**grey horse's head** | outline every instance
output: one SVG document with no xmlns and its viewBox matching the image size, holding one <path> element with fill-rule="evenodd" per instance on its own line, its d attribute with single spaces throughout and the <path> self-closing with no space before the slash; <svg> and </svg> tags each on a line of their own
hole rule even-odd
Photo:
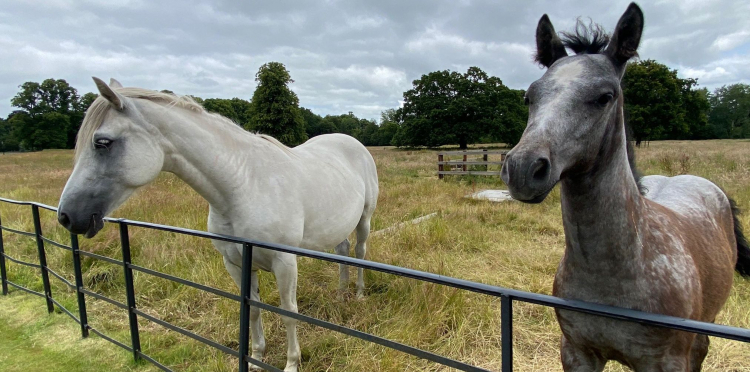
<svg viewBox="0 0 750 372">
<path fill-rule="evenodd" d="M 622 109 L 622 92 L 620 84 L 628 60 L 636 55 L 643 27 L 643 15 L 636 3 L 631 3 L 620 19 L 610 39 L 598 26 L 588 30 L 580 24 L 575 33 L 565 34 L 563 40 L 559 38 L 546 14 L 540 19 L 536 32 L 537 53 L 536 60 L 548 69 L 545 74 L 528 88 L 525 99 L 529 109 L 529 119 L 521 140 L 508 154 L 500 175 L 515 199 L 530 203 L 542 202 L 561 178 L 585 174 L 595 169 L 609 138 L 620 131 L 617 118 Z M 568 56 L 566 47 L 574 51 L 576 55 Z"/>
<path fill-rule="evenodd" d="M 162 169 L 165 155 L 160 142 L 160 136 L 146 118 L 137 110 L 135 101 L 119 93 L 123 87 L 113 78 L 109 86 L 99 79 L 94 79 L 100 95 L 87 112 L 77 138 L 74 169 L 63 190 L 58 208 L 58 221 L 67 229 L 73 233 L 93 237 L 103 226 L 103 217 L 115 209 L 127 199 L 135 190 L 156 178 Z"/>
</svg>

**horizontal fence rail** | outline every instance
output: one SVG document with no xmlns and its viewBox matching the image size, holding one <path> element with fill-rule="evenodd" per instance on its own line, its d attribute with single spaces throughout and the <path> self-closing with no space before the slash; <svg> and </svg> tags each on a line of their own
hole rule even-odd
<svg viewBox="0 0 750 372">
<path fill-rule="evenodd" d="M 437 163 L 438 167 L 438 178 L 443 179 L 445 175 L 488 175 L 486 176 L 500 175 L 500 171 L 490 171 L 489 168 L 492 165 L 502 165 L 508 150 L 462 150 L 458 151 L 449 151 L 437 152 L 438 159 Z M 488 161 L 489 154 L 500 155 L 500 161 Z M 456 156 L 458 155 L 462 156 L 462 160 L 447 160 L 446 156 Z M 481 154 L 481 160 L 469 160 L 468 156 L 477 156 Z M 466 166 L 478 166 L 480 169 L 470 169 Z"/>
<path fill-rule="evenodd" d="M 513 337 L 513 301 L 519 301 L 559 309 L 574 311 L 652 326 L 669 328 L 750 343 L 750 329 L 722 325 L 561 298 L 473 282 L 381 263 L 278 244 L 184 228 L 123 219 L 105 218 L 105 221 L 119 225 L 123 258 L 119 260 L 80 250 L 77 236 L 72 233 L 70 247 L 42 236 L 39 208 L 55 212 L 56 208 L 44 204 L 0 198 L 0 202 L 31 206 L 35 227 L 34 234 L 4 227 L 0 215 L 0 273 L 2 281 L 2 294 L 7 295 L 9 286 L 44 298 L 48 304 L 48 311 L 52 312 L 55 306 L 81 325 L 82 338 L 93 333 L 133 354 L 136 360 L 143 359 L 166 371 L 170 369 L 141 351 L 138 321 L 139 317 L 155 323 L 237 358 L 240 372 L 248 371 L 248 363 L 270 371 L 281 371 L 277 368 L 249 356 L 249 314 L 251 306 L 293 318 L 463 371 L 487 371 L 481 368 L 377 336 L 252 300 L 250 296 L 250 275 L 253 250 L 259 248 L 294 254 L 299 256 L 348 265 L 450 287 L 499 298 L 501 307 L 502 371 L 513 371 L 512 341 Z M 128 227 L 151 229 L 240 244 L 243 248 L 242 283 L 239 296 L 214 288 L 136 265 L 131 262 Z M 235 301 L 240 304 L 240 326 L 238 351 L 162 320 L 137 308 L 132 271 L 137 271 L 185 285 Z M 84 288 L 80 262 L 80 255 L 122 266 L 126 282 L 127 303 L 123 303 Z M 53 299 L 48 279 L 44 280 L 44 293 L 31 290 L 8 280 L 5 260 L 38 269 L 43 276 L 51 275 L 76 291 L 78 303 L 78 317 Z M 109 303 L 128 312 L 130 328 L 131 346 L 120 342 L 91 327 L 88 323 L 86 309 L 86 296 Z M 31 263 L 6 255 L 3 239 L 3 231 L 36 238 L 40 263 Z M 75 284 L 48 268 L 45 258 L 46 243 L 72 252 L 75 275 Z"/>
</svg>

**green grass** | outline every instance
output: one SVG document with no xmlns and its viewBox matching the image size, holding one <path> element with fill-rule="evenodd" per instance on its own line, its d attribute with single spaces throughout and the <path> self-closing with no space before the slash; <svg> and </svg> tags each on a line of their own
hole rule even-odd
<svg viewBox="0 0 750 372">
<path fill-rule="evenodd" d="M 554 190 L 545 202 L 535 205 L 474 201 L 462 197 L 478 189 L 506 188 L 498 178 L 473 178 L 451 177 L 442 182 L 437 179 L 436 152 L 428 150 L 401 151 L 390 148 L 370 148 L 378 167 L 381 193 L 371 229 L 378 230 L 436 211 L 438 217 L 371 238 L 367 259 L 485 283 L 549 295 L 553 278 L 564 247 L 559 190 Z M 494 370 L 500 368 L 500 300 L 380 273 L 366 271 L 367 299 L 337 302 L 338 268 L 334 264 L 300 258 L 298 300 L 300 312 Z M 654 142 L 638 151 L 639 167 L 647 174 L 673 175 L 685 172 L 709 178 L 729 193 L 743 210 L 750 210 L 750 146 L 744 141 Z M 227 346 L 237 348 L 239 308 L 234 302 L 140 273 L 134 273 L 137 299 L 140 309 Z M 131 239 L 134 263 L 235 293 L 237 289 L 222 265 L 222 259 L 208 241 L 192 237 L 132 228 Z M 300 323 L 299 332 L 304 371 L 437 371 L 448 370 L 409 356 L 313 326 Z M 7 324 L 21 324 L 15 332 L 71 346 L 65 352 L 87 361 L 90 354 L 82 342 L 100 342 L 112 358 L 108 368 L 148 368 L 133 365 L 128 353 L 92 335 L 92 340 L 80 341 L 78 327 L 63 314 L 46 315 L 42 299 L 18 293 L 0 300 L 0 315 Z M 38 153 L 0 155 L 0 196 L 55 205 L 72 167 L 71 151 L 46 151 Z M 165 173 L 121 207 L 114 216 L 205 230 L 208 204 L 178 178 Z M 514 354 L 516 371 L 561 371 L 558 346 L 560 334 L 552 309 L 519 303 L 514 306 Z M 143 351 L 179 371 L 234 371 L 237 363 L 233 358 L 141 319 Z M 713 339 L 704 371 L 750 371 L 750 344 Z M 122 268 L 87 258 L 83 260 L 86 287 L 124 302 Z M 88 303 L 91 325 L 123 342 L 129 342 L 127 316 L 123 310 L 90 298 Z M 732 294 L 717 322 L 750 329 L 750 281 L 736 277 Z M 266 361 L 280 368 L 285 364 L 285 332 L 278 316 L 263 312 L 267 343 Z M 81 248 L 119 259 L 119 235 L 116 226 L 108 225 L 94 240 L 81 240 Z M 0 216 L 7 227 L 32 231 L 30 208 L 0 204 Z M 5 234 L 6 250 L 10 255 L 36 261 L 36 245 L 32 239 Z M 42 289 L 38 271 L 9 264 L 9 278 L 37 290 Z M 70 253 L 49 246 L 48 260 L 51 267 L 72 280 Z M 69 235 L 56 223 L 54 213 L 42 212 L 43 234 L 67 244 Z M 262 301 L 278 305 L 278 296 L 272 274 L 260 274 Z M 76 312 L 75 295 L 52 277 L 54 297 Z M 69 332 L 44 333 L 43 327 L 20 322 L 16 318 L 69 325 Z M 745 230 L 750 232 L 750 212 L 741 218 Z M 24 348 L 23 339 L 13 337 L 12 348 Z M 606 371 L 624 371 L 622 367 L 611 362 Z M 100 371 L 92 360 L 91 371 Z M 7 312 L 21 306 L 22 312 Z"/>
<path fill-rule="evenodd" d="M 129 354 L 98 338 L 81 339 L 78 325 L 62 314 L 47 315 L 43 300 L 23 293 L 15 292 L 0 302 L 0 363 L 4 372 L 55 371 L 77 372 L 96 371 L 152 371 L 156 368 L 133 362 Z"/>
</svg>

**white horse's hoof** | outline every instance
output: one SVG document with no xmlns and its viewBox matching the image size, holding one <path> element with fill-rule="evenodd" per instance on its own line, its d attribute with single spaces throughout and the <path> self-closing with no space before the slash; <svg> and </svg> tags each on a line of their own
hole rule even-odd
<svg viewBox="0 0 750 372">
<path fill-rule="evenodd" d="M 363 293 L 359 292 L 358 292 L 356 296 L 356 300 L 359 301 L 364 301 L 365 299 L 365 295 Z"/>
<path fill-rule="evenodd" d="M 298 372 L 298 364 L 294 364 L 290 365 L 287 365 L 284 370 L 284 372 Z"/>
<path fill-rule="evenodd" d="M 251 358 L 259 361 L 263 361 L 263 353 L 261 352 L 252 352 L 251 357 Z M 257 371 L 261 371 L 263 370 L 262 368 L 251 363 L 248 363 L 251 370 Z"/>
</svg>

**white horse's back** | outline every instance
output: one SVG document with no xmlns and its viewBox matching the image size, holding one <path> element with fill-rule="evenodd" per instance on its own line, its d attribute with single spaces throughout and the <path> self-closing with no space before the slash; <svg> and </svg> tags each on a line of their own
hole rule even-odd
<svg viewBox="0 0 750 372">
<path fill-rule="evenodd" d="M 352 137 L 340 134 L 329 134 L 315 137 L 301 145 L 291 149 L 294 156 L 296 175 L 301 185 L 290 192 L 289 198 L 304 215 L 304 231 L 302 239 L 298 244 L 305 248 L 319 250 L 330 250 L 347 238 L 350 234 L 363 219 L 369 220 L 373 213 L 377 203 L 378 191 L 378 180 L 374 161 L 368 150 L 358 141 Z"/>
<path fill-rule="evenodd" d="M 330 165 L 332 169 L 339 170 L 350 170 L 360 176 L 365 183 L 368 196 L 377 198 L 378 187 L 376 166 L 374 160 L 369 152 L 364 145 L 354 138 L 344 134 L 335 133 L 317 136 L 292 149 L 294 153 L 310 161 L 322 163 L 324 165 Z"/>
<path fill-rule="evenodd" d="M 672 177 L 653 175 L 641 178 L 640 182 L 646 189 L 645 197 L 651 200 L 687 217 L 695 215 L 699 218 L 704 219 L 708 216 L 721 216 L 722 211 L 730 212 L 728 198 L 720 188 L 712 182 L 704 178 L 691 175 L 680 175 Z"/>
</svg>

